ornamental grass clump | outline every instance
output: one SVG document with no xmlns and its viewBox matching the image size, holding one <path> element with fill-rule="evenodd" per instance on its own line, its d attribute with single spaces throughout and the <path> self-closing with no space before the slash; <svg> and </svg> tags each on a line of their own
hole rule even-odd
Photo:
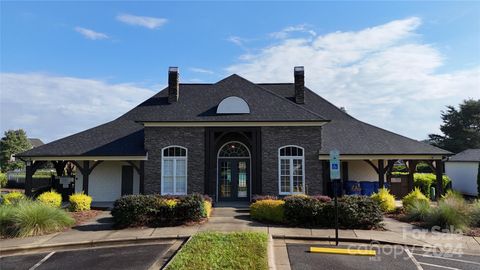
<svg viewBox="0 0 480 270">
<path fill-rule="evenodd" d="M 412 205 L 414 201 L 416 201 L 421 200 L 429 203 L 430 201 L 421 191 L 419 188 L 415 188 L 415 189 L 405 196 L 402 200 L 403 208 L 406 209 L 411 205 Z"/>
<path fill-rule="evenodd" d="M 17 191 L 13 191 L 3 195 L 2 196 L 3 201 L 2 204 L 7 205 L 14 205 L 26 199 L 26 196 L 22 193 Z"/>
<path fill-rule="evenodd" d="M 452 192 L 444 196 L 439 202 L 437 207 L 432 209 L 428 216 L 426 218 L 426 222 L 427 226 L 431 227 L 438 226 L 444 229 L 455 230 L 464 230 L 468 228 L 471 223 L 471 206 L 460 196 Z"/>
<path fill-rule="evenodd" d="M 87 195 L 83 193 L 76 193 L 74 194 L 69 196 L 70 208 L 71 211 L 75 212 L 86 211 L 91 209 L 91 207 L 92 197 Z"/>
<path fill-rule="evenodd" d="M 477 199 L 472 205 L 471 213 L 472 223 L 471 221 L 472 226 L 476 227 L 480 227 L 480 199 Z"/>
<path fill-rule="evenodd" d="M 382 211 L 387 213 L 392 212 L 396 209 L 395 204 L 395 198 L 392 194 L 391 195 L 389 190 L 385 188 L 381 188 L 378 192 L 371 195 L 371 199 L 379 203 L 380 207 Z"/>
<path fill-rule="evenodd" d="M 283 222 L 284 218 L 284 207 L 285 201 L 281 200 L 273 200 L 267 199 L 269 200 L 261 200 L 254 203 L 250 205 L 250 214 L 252 218 L 261 221 L 267 221 L 277 223 Z"/>
<path fill-rule="evenodd" d="M 42 193 L 41 195 L 37 197 L 37 200 L 42 203 L 48 206 L 59 208 L 61 207 L 62 199 L 62 198 L 61 194 L 58 193 L 53 190 L 50 190 L 52 191 Z"/>
<path fill-rule="evenodd" d="M 23 237 L 41 235 L 61 231 L 74 224 L 74 220 L 68 213 L 61 209 L 49 206 L 37 201 L 24 200 L 14 205 L 5 205 L 0 207 L 0 232 L 3 236 L 10 237 Z"/>
<path fill-rule="evenodd" d="M 423 200 L 413 200 L 408 206 L 405 210 L 406 214 L 406 219 L 409 221 L 416 221 L 423 222 L 427 218 L 431 211 L 431 209 L 430 202 Z"/>
</svg>

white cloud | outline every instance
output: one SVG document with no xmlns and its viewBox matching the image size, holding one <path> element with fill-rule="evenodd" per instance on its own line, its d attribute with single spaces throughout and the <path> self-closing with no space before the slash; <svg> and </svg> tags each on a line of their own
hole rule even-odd
<svg viewBox="0 0 480 270">
<path fill-rule="evenodd" d="M 97 32 L 90 29 L 79 27 L 75 27 L 74 30 L 81 34 L 86 38 L 88 39 L 95 40 L 108 39 L 109 37 L 109 36 L 103 33 Z"/>
<path fill-rule="evenodd" d="M 242 38 L 237 36 L 231 36 L 226 39 L 230 42 L 231 42 L 236 45 L 239 46 L 243 47 L 245 42 L 245 39 Z"/>
<path fill-rule="evenodd" d="M 315 31 L 311 29 L 310 28 L 309 26 L 305 24 L 300 24 L 302 25 L 298 25 L 290 26 L 286 27 L 280 31 L 271 33 L 269 35 L 270 37 L 278 39 L 284 39 L 288 37 L 291 33 L 295 32 L 306 33 L 312 36 L 316 36 L 317 35 Z"/>
<path fill-rule="evenodd" d="M 145 27 L 151 29 L 155 29 L 160 27 L 164 25 L 168 20 L 164 18 L 149 17 L 143 16 L 137 16 L 129 14 L 119 14 L 116 18 L 117 18 L 117 20 L 127 24 Z"/>
<path fill-rule="evenodd" d="M 416 31 L 421 24 L 420 18 L 412 17 L 357 31 L 341 32 L 334 32 L 312 38 L 309 34 L 302 38 L 287 38 L 278 43 L 261 49 L 259 53 L 239 57 L 239 62 L 227 68 L 227 72 L 240 74 L 251 80 L 259 82 L 276 82 L 293 81 L 293 66 L 305 65 L 306 81 L 307 86 L 338 106 L 344 106 L 350 114 L 366 122 L 418 139 L 425 139 L 429 133 L 437 132 L 441 123 L 440 112 L 447 105 L 455 105 L 468 98 L 480 98 L 480 67 L 443 73 L 437 73 L 438 68 L 446 64 L 445 58 L 434 45 L 421 42 Z"/>
<path fill-rule="evenodd" d="M 213 74 L 215 73 L 211 70 L 202 68 L 195 67 L 191 67 L 190 70 L 193 72 L 198 73 L 209 74 Z"/>
<path fill-rule="evenodd" d="M 55 76 L 36 73 L 0 73 L 0 85 L 1 89 L 0 114 L 1 131 L 22 128 L 26 130 L 28 135 L 32 137 L 37 137 L 45 141 L 51 141 L 87 129 L 114 119 L 131 109 L 154 94 L 153 91 L 130 84 L 110 84 L 100 80 Z"/>
</svg>

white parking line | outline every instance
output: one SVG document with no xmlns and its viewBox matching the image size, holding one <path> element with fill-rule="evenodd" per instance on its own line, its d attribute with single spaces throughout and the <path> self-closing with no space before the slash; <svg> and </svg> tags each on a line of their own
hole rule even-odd
<svg viewBox="0 0 480 270">
<path fill-rule="evenodd" d="M 420 262 L 421 265 L 431 266 L 434 267 L 446 269 L 453 270 L 461 270 L 463 269 L 450 267 L 439 265 L 426 263 Z"/>
<path fill-rule="evenodd" d="M 417 269 L 418 270 L 423 270 L 423 268 L 420 264 L 415 258 L 412 254 L 410 250 L 408 248 L 404 248 L 404 249 L 406 253 L 415 265 L 416 265 Z"/>
<path fill-rule="evenodd" d="M 454 261 L 460 262 L 473 264 L 478 265 L 480 265 L 480 263 L 478 262 L 471 261 L 458 259 L 449 258 L 440 256 L 438 256 L 423 254 L 413 253 L 413 255 L 425 257 L 439 259 L 449 260 Z"/>
<path fill-rule="evenodd" d="M 52 252 L 47 255 L 41 260 L 36 264 L 29 269 L 29 270 L 33 270 L 40 266 L 43 263 L 52 256 L 55 252 Z"/>
</svg>

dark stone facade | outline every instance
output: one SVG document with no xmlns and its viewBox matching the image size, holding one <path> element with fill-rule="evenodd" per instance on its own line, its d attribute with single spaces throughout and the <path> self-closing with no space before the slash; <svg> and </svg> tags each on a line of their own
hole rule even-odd
<svg viewBox="0 0 480 270">
<path fill-rule="evenodd" d="M 290 145 L 297 145 L 305 148 L 305 186 L 307 194 L 321 194 L 323 190 L 322 171 L 322 163 L 318 158 L 318 152 L 321 147 L 321 127 L 261 127 L 261 147 L 260 151 L 261 163 L 261 180 L 261 184 L 257 190 L 261 189 L 263 194 L 271 194 L 278 195 L 278 149 L 283 146 Z M 205 128 L 197 127 L 145 127 L 145 147 L 148 152 L 148 159 L 145 163 L 145 194 L 160 193 L 161 189 L 161 149 L 168 146 L 175 145 L 186 147 L 188 151 L 188 185 L 187 189 L 188 193 L 198 192 L 205 194 L 205 178 L 206 172 L 205 151 Z M 211 175 L 212 179 L 216 179 L 216 161 L 210 170 L 214 170 Z M 215 182 L 211 183 L 211 196 L 217 188 Z M 215 146 L 215 150 L 211 152 L 216 156 L 217 150 Z"/>
<path fill-rule="evenodd" d="M 305 187 L 307 194 L 322 194 L 323 189 L 322 172 L 322 163 L 318 158 L 318 152 L 321 147 L 321 127 L 262 127 L 262 194 L 279 195 L 278 180 L 278 149 L 283 146 L 290 145 L 296 145 L 305 148 Z"/>
<path fill-rule="evenodd" d="M 204 128 L 168 127 L 145 127 L 145 148 L 148 152 L 148 159 L 145 163 L 145 194 L 161 193 L 161 160 L 162 156 L 161 149 L 168 146 L 176 145 L 188 148 L 187 171 L 187 192 L 190 193 L 196 192 L 204 194 L 205 162 L 205 145 Z"/>
</svg>

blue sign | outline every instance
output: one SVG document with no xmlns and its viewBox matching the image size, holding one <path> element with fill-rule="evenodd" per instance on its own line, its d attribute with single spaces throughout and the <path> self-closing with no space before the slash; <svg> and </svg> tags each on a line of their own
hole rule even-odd
<svg viewBox="0 0 480 270">
<path fill-rule="evenodd" d="M 340 179 L 340 154 L 338 150 L 334 150 L 330 151 L 330 179 L 332 180 L 336 179 Z"/>
</svg>

